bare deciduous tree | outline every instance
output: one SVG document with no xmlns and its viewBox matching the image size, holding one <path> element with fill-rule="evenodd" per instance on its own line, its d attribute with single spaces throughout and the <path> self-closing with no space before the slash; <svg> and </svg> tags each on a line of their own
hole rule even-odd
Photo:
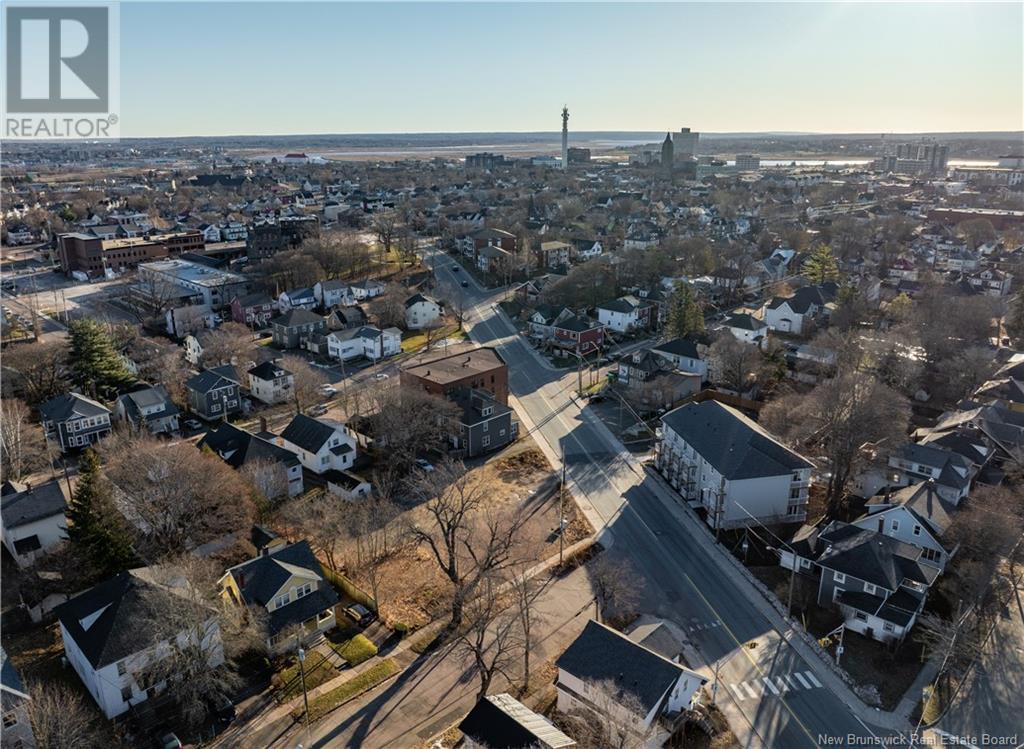
<svg viewBox="0 0 1024 749">
<path fill-rule="evenodd" d="M 641 579 L 630 562 L 625 559 L 615 559 L 606 551 L 587 566 L 588 572 L 595 595 L 596 620 L 601 622 L 609 612 L 621 618 L 630 619 L 640 599 Z"/>
<path fill-rule="evenodd" d="M 252 342 L 252 333 L 248 327 L 236 322 L 228 322 L 202 336 L 201 342 L 202 348 L 200 363 L 203 367 L 214 367 L 226 364 L 234 364 L 243 367 L 255 359 L 255 348 Z"/>
<path fill-rule="evenodd" d="M 909 415 L 907 400 L 871 375 L 854 371 L 840 375 L 819 385 L 808 395 L 787 395 L 771 403 L 762 411 L 761 422 L 767 428 L 800 448 L 813 447 L 826 457 L 830 474 L 826 495 L 829 517 L 837 518 L 848 480 L 870 455 L 869 447 L 885 440 L 889 450 L 904 437 Z"/>
<path fill-rule="evenodd" d="M 756 345 L 740 341 L 730 333 L 723 331 L 708 349 L 708 362 L 711 375 L 715 381 L 733 390 L 743 392 L 757 379 L 761 368 L 761 355 Z"/>
<path fill-rule="evenodd" d="M 81 696 L 63 684 L 52 682 L 32 682 L 27 687 L 30 698 L 28 705 L 29 718 L 36 746 L 51 749 L 86 749 L 102 745 L 103 739 L 95 715 Z"/>
<path fill-rule="evenodd" d="M 317 403 L 323 400 L 323 387 L 326 382 L 324 375 L 303 359 L 296 356 L 285 356 L 282 360 L 282 366 L 293 375 L 293 399 L 297 413 L 302 413 Z"/>
<path fill-rule="evenodd" d="M 246 462 L 240 469 L 240 473 L 254 488 L 258 494 L 265 502 L 270 503 L 288 497 L 289 485 L 286 467 L 281 462 L 263 458 Z"/>
<path fill-rule="evenodd" d="M 309 540 L 312 547 L 324 559 L 330 570 L 337 571 L 342 567 L 342 555 L 349 528 L 351 506 L 346 502 L 321 490 L 315 490 L 302 497 L 298 497 L 284 505 L 281 511 L 281 520 Z"/>
<path fill-rule="evenodd" d="M 658 731 L 657 721 L 646 724 L 645 720 L 648 710 L 629 686 L 618 684 L 610 679 L 586 683 L 587 698 L 593 707 L 572 712 L 567 716 L 571 725 L 571 732 L 580 749 L 643 749 Z"/>
<path fill-rule="evenodd" d="M 501 594 L 501 581 L 489 575 L 482 580 L 472 600 L 466 604 L 464 626 L 460 628 L 455 644 L 455 649 L 470 657 L 473 670 L 477 673 L 480 683 L 477 700 L 485 697 L 495 677 L 500 675 L 513 682 L 513 670 L 525 645 L 521 628 L 521 621 L 512 596 Z"/>
<path fill-rule="evenodd" d="M 22 401 L 13 399 L 3 399 L 0 403 L 0 467 L 5 478 L 9 480 L 20 481 L 22 477 L 46 466 L 47 462 L 47 449 L 41 429 L 31 424 L 29 419 L 30 410 Z"/>
<path fill-rule="evenodd" d="M 427 546 L 442 572 L 451 584 L 453 593 L 449 631 L 455 631 L 462 623 L 466 604 L 473 599 L 483 581 L 507 570 L 515 564 L 516 542 L 526 518 L 521 512 L 498 512 L 486 506 L 487 487 L 466 472 L 460 463 L 444 463 L 430 473 L 423 473 L 415 487 L 416 492 L 427 501 L 425 507 L 429 519 L 424 525 L 413 529 L 412 534 L 416 541 Z"/>
<path fill-rule="evenodd" d="M 4 380 L 12 371 L 18 375 L 10 378 L 15 389 L 22 392 L 27 403 L 34 406 L 66 392 L 69 373 L 67 367 L 68 347 L 66 342 L 53 340 L 9 347 L 3 353 Z"/>
<path fill-rule="evenodd" d="M 188 442 L 166 443 L 144 434 L 136 435 L 114 435 L 103 443 L 101 451 L 107 458 L 107 473 L 115 489 L 115 501 L 137 535 L 136 547 L 146 558 L 158 558 L 174 553 L 179 553 L 250 525 L 255 515 L 249 487 L 242 477 L 215 455 L 197 450 Z"/>
</svg>

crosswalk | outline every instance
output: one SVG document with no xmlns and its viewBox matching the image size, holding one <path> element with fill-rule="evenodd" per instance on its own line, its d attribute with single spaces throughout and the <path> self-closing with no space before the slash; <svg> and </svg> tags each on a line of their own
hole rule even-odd
<svg viewBox="0 0 1024 749">
<path fill-rule="evenodd" d="M 721 621 L 717 619 L 709 622 L 703 622 L 696 617 L 692 617 L 689 622 L 684 625 L 687 632 L 691 633 L 705 630 L 715 628 L 721 625 Z"/>
<path fill-rule="evenodd" d="M 779 676 L 763 677 L 738 683 L 727 684 L 730 692 L 736 700 L 759 699 L 768 696 L 780 696 L 792 691 L 807 690 L 823 687 L 821 683 L 810 671 Z"/>
</svg>

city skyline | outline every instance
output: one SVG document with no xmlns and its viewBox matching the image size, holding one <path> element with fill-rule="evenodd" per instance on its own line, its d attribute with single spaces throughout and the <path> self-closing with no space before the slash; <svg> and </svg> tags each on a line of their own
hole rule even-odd
<svg viewBox="0 0 1024 749">
<path fill-rule="evenodd" d="M 1021 4 L 597 4 L 263 4 L 125 3 L 121 7 L 122 137 L 392 133 L 558 132 L 557 111 L 569 102 L 575 132 L 676 130 L 686 123 L 706 132 L 912 133 L 1017 131 L 1023 128 L 1024 77 L 1019 29 L 1024 21 Z M 203 107 L 167 106 L 184 95 L 201 98 Z M 336 63 L 319 52 L 337 50 Z M 586 33 L 564 34 L 566 28 L 585 28 Z"/>
</svg>

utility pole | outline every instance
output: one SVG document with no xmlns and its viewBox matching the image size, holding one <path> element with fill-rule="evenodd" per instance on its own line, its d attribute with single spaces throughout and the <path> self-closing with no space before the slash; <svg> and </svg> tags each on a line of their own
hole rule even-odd
<svg viewBox="0 0 1024 749">
<path fill-rule="evenodd" d="M 308 743 L 309 737 L 309 721 L 308 694 L 304 674 L 304 668 L 305 652 L 301 645 L 300 633 L 296 633 L 297 656 L 299 661 L 301 685 L 303 690 L 304 708 L 304 718 L 306 738 Z"/>
<path fill-rule="evenodd" d="M 561 447 L 561 461 L 562 465 L 560 489 L 559 494 L 559 564 L 563 564 L 564 538 L 564 499 L 566 470 L 564 441 Z"/>
</svg>

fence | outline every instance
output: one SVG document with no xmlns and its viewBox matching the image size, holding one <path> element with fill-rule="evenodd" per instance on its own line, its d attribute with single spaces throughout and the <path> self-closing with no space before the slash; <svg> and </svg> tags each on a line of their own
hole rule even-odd
<svg viewBox="0 0 1024 749">
<path fill-rule="evenodd" d="M 344 594 L 356 602 L 370 608 L 373 612 L 378 612 L 377 603 L 372 597 L 361 589 L 351 580 L 343 574 L 324 567 L 323 570 L 325 576 L 330 582 L 343 591 Z"/>
</svg>

